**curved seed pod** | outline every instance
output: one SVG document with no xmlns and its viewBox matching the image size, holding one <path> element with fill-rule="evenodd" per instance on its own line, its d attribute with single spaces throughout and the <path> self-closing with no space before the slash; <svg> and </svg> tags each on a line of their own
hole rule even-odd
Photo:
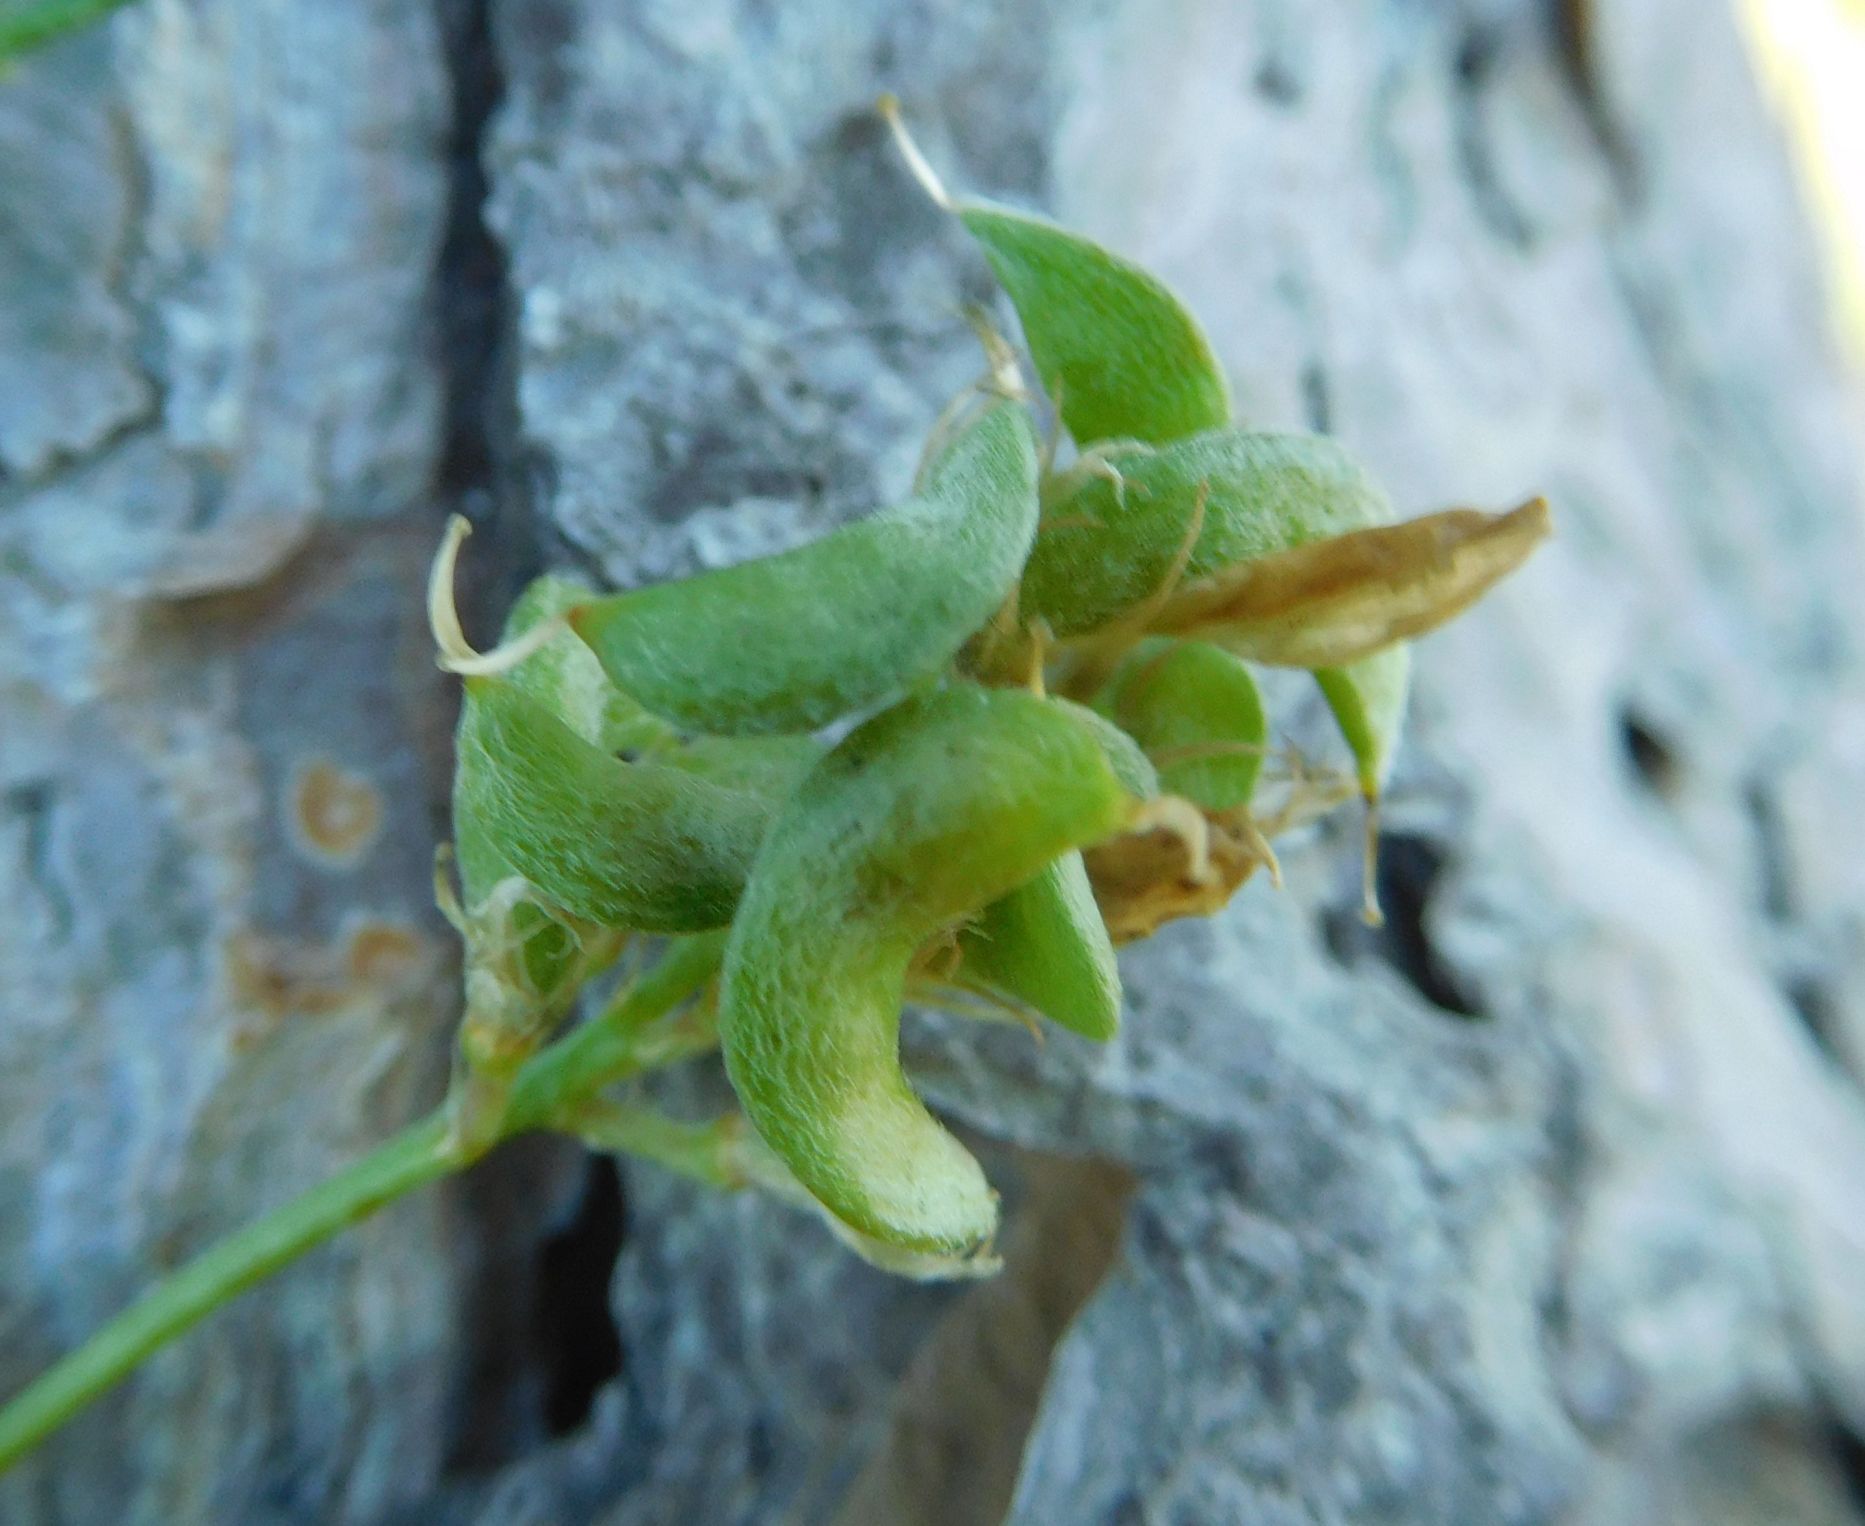
<svg viewBox="0 0 1865 1526">
<path fill-rule="evenodd" d="M 485 865 L 509 865 L 572 916 L 606 927 L 656 931 L 692 931 L 728 922 L 761 837 L 779 800 L 755 791 L 725 788 L 699 775 L 655 762 L 624 763 L 585 739 L 541 703 L 505 679 L 469 678 L 457 743 L 454 810 L 469 898 Z"/>
<path fill-rule="evenodd" d="M 1072 710 L 1019 690 L 987 690 L 970 684 L 909 698 L 855 730 L 817 765 L 775 822 L 759 856 L 729 938 L 718 1022 L 728 1075 L 758 1133 L 825 1207 L 863 1234 L 901 1249 L 942 1256 L 970 1256 L 987 1243 L 996 1225 L 996 1202 L 975 1160 L 921 1105 L 899 1067 L 897 1027 L 909 965 L 919 946 L 964 915 L 1030 879 L 1060 854 L 1122 830 L 1142 808 L 1121 785 L 1096 735 Z"/>
<path fill-rule="evenodd" d="M 1037 512 L 1035 444 L 1027 414 L 1019 404 L 1001 403 L 990 408 L 941 456 L 920 496 L 790 552 L 584 604 L 569 619 L 616 685 L 654 712 L 693 730 L 718 734 L 809 730 L 900 692 L 944 669 L 969 635 L 990 618 L 1012 589 L 1031 545 Z"/>
<path fill-rule="evenodd" d="M 1325 669 L 1350 664 L 1395 642 L 1421 635 L 1461 612 L 1525 560 L 1550 529 L 1546 500 L 1535 499 L 1503 515 L 1456 508 L 1398 524 L 1350 532 L 1237 565 L 1175 591 L 1150 623 L 1155 630 L 1207 637 L 1248 658 L 1275 665 Z"/>
<path fill-rule="evenodd" d="M 958 937 L 961 962 L 955 979 L 959 985 L 1033 1010 L 1068 1029 L 1096 1041 L 1111 1039 L 1118 1030 L 1122 993 L 1112 942 L 1097 906 L 1081 853 L 1073 850 L 1052 862 L 1034 879 L 990 904 Z"/>
<path fill-rule="evenodd" d="M 808 737 L 680 740 L 677 731 L 615 688 L 587 647 L 564 627 L 495 680 L 469 678 L 463 702 L 454 797 L 456 849 L 467 906 L 475 908 L 515 873 L 528 879 L 572 915 L 614 926 L 676 930 L 726 921 L 764 825 L 822 750 Z M 508 646 L 594 596 L 584 584 L 547 574 L 530 583 L 507 617 L 501 643 Z M 683 890 L 657 868 L 676 861 L 690 842 L 693 883 Z M 582 856 L 549 858 L 546 842 L 579 843 Z M 641 827 L 661 807 L 673 813 L 642 837 Z M 541 958 L 552 941 L 542 929 L 535 948 Z M 586 808 L 575 791 L 590 789 Z"/>
<path fill-rule="evenodd" d="M 1259 434 L 1222 428 L 1157 449 L 1113 446 L 1103 453 L 1104 463 L 1120 480 L 1092 477 L 1048 512 L 1025 570 L 1018 606 L 1025 619 L 1043 619 L 1059 638 L 1083 636 L 1169 599 L 1179 584 L 1194 584 L 1232 568 L 1302 544 L 1391 521 L 1394 510 L 1384 492 L 1341 446 L 1323 436 Z"/>
<path fill-rule="evenodd" d="M 676 731 L 610 682 L 593 653 L 565 627 L 504 676 L 549 707 L 585 739 L 614 754 L 641 754 L 669 747 L 679 739 Z M 529 583 L 507 616 L 500 644 L 512 643 L 545 620 L 560 620 L 572 610 L 599 597 L 589 586 L 559 575 L 545 574 Z"/>
<path fill-rule="evenodd" d="M 980 200 L 951 198 L 905 131 L 891 96 L 879 104 L 911 169 L 935 201 L 958 218 L 977 241 L 1017 311 L 1039 381 L 1049 391 L 1065 426 L 1080 445 L 1113 438 L 1165 442 L 1230 423 L 1231 403 L 1227 380 L 1200 325 L 1168 287 L 1141 267 L 1046 219 Z"/>
<path fill-rule="evenodd" d="M 1314 675 L 1355 760 L 1357 776 L 1363 794 L 1369 801 L 1378 797 L 1389 772 L 1405 710 L 1411 666 L 1409 646 L 1400 642 L 1345 667 L 1317 669 Z"/>
<path fill-rule="evenodd" d="M 781 735 L 735 738 L 700 736 L 653 755 L 653 762 L 681 770 L 725 789 L 748 792 L 775 803 L 786 800 L 824 752 L 824 745 L 811 735 Z"/>
<path fill-rule="evenodd" d="M 1161 788 L 1214 813 L 1248 805 L 1262 764 L 1268 734 L 1265 715 L 1256 681 L 1246 666 L 1233 655 L 1209 643 L 1153 640 L 1141 643 L 1119 671 L 1101 699 L 1102 708 L 1145 749 L 1158 770 Z"/>
<path fill-rule="evenodd" d="M 566 627 L 550 637 L 529 656 L 502 675 L 500 681 L 530 697 L 585 741 L 610 753 L 649 752 L 672 745 L 678 739 L 674 730 L 615 689 L 585 646 Z M 499 883 L 518 871 L 495 846 L 483 818 L 484 788 L 463 789 L 457 772 L 452 810 L 455 847 L 466 906 L 475 909 Z M 508 612 L 500 644 L 514 643 L 545 622 L 560 619 L 569 609 L 595 596 L 584 584 L 549 573 L 532 580 Z M 488 692 L 469 683 L 463 698 L 460 731 L 462 756 L 467 732 L 477 728 L 477 695 Z"/>
<path fill-rule="evenodd" d="M 566 628 L 507 675 L 509 681 L 544 702 L 585 739 L 632 762 L 641 758 L 703 778 L 722 788 L 752 794 L 775 804 L 788 796 L 825 749 L 807 734 L 740 738 L 701 736 L 683 740 L 675 728 L 646 710 L 612 684 L 589 648 Z M 597 596 L 587 586 L 554 574 L 535 578 L 515 604 L 507 620 L 501 643 L 514 641 L 540 620 L 560 617 Z"/>
</svg>

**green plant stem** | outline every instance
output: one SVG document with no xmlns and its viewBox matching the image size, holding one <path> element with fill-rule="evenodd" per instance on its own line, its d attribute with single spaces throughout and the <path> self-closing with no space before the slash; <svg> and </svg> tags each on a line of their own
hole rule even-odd
<svg viewBox="0 0 1865 1526">
<path fill-rule="evenodd" d="M 221 1305 L 316 1245 L 410 1191 L 471 1164 L 482 1151 L 449 1149 L 445 1104 L 337 1174 L 219 1242 L 167 1277 L 0 1408 L 0 1473 L 161 1347 Z M 519 1074 L 495 1141 L 568 1119 L 582 1102 L 610 1083 L 693 1050 L 693 1045 L 643 1045 L 644 1031 L 704 987 L 718 970 L 724 935 L 709 934 L 676 941 L 658 964 L 600 1014 L 534 1057 Z M 656 1144 L 651 1129 L 639 1137 Z"/>
<path fill-rule="evenodd" d="M 38 1379 L 0 1411 L 0 1471 L 157 1350 L 220 1305 L 317 1244 L 407 1192 L 458 1167 L 443 1149 L 444 1121 L 436 1113 L 410 1126 L 357 1162 L 287 1204 L 224 1239 L 169 1276 Z"/>
<path fill-rule="evenodd" d="M 739 1160 L 744 1129 L 743 1119 L 736 1114 L 700 1124 L 671 1119 L 649 1108 L 592 1098 L 568 1120 L 583 1143 L 600 1152 L 626 1154 L 651 1160 L 665 1168 L 715 1188 L 734 1190 L 749 1184 Z"/>
<path fill-rule="evenodd" d="M 719 971 L 726 935 L 722 930 L 673 941 L 657 964 L 621 993 L 594 1019 L 577 1027 L 526 1064 L 516 1081 L 504 1123 L 504 1136 L 552 1125 L 565 1109 L 616 1082 L 699 1051 L 697 1046 L 677 1041 L 661 1045 L 643 1031 L 706 986 Z"/>
</svg>

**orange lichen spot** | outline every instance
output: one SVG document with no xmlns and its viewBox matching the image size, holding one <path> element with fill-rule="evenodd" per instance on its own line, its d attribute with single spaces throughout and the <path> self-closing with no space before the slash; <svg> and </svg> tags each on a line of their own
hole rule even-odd
<svg viewBox="0 0 1865 1526">
<path fill-rule="evenodd" d="M 404 925 L 380 922 L 366 922 L 354 927 L 348 939 L 346 963 L 350 977 L 360 985 L 381 988 L 399 987 L 419 975 L 426 965 L 432 952 L 430 944 L 412 929 Z"/>
<path fill-rule="evenodd" d="M 258 1043 L 267 1026 L 291 1016 L 319 1016 L 389 1002 L 418 989 L 437 970 L 437 948 L 411 925 L 363 919 L 327 944 L 247 930 L 235 933 L 224 943 L 224 978 L 233 1007 L 262 1021 L 236 1029 L 232 1041 L 237 1049 Z"/>
<path fill-rule="evenodd" d="M 384 812 L 381 795 L 367 778 L 322 758 L 304 761 L 293 773 L 287 821 L 294 842 L 308 857 L 329 867 L 350 868 L 364 857 L 380 833 Z"/>
<path fill-rule="evenodd" d="M 232 935 L 225 945 L 225 973 L 230 996 L 238 1007 L 275 1020 L 293 1014 L 319 1015 L 339 1009 L 348 997 L 347 983 L 335 977 L 328 950 L 322 946 L 246 930 Z"/>
</svg>

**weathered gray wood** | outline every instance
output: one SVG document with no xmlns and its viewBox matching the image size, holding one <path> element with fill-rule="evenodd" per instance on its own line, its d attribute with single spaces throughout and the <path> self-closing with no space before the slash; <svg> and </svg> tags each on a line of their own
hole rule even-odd
<svg viewBox="0 0 1865 1526">
<path fill-rule="evenodd" d="M 448 88 L 435 16 L 401 2 L 185 5 L 156 0 L 21 63 L 0 87 L 0 905 L 0 1390 L 10 1392 L 186 1254 L 358 1153 L 434 1095 L 454 958 L 426 886 L 450 703 L 427 654 L 418 591 L 439 519 L 432 497 L 444 393 L 429 302 L 447 207 Z M 13 1521 L 366 1519 L 432 1484 L 460 1339 L 447 1213 L 432 1195 L 363 1230 L 180 1345 L 0 1484 L 0 1517 Z"/>
<path fill-rule="evenodd" d="M 1865 672 L 1851 422 L 1791 181 L 1726 14 L 1683 0 L 1106 4 L 491 0 L 487 7 L 144 5 L 0 84 L 0 778 L 0 894 L 0 1223 L 1 1387 L 77 1338 L 175 1252 L 330 1165 L 434 1095 L 444 1048 L 446 946 L 424 904 L 448 700 L 426 667 L 413 589 L 445 499 L 497 502 L 504 541 L 627 582 L 786 544 L 900 490 L 931 415 L 977 366 L 957 304 L 990 294 L 981 263 L 900 172 L 868 105 L 890 87 L 954 182 L 1035 203 L 1160 268 L 1205 316 L 1249 421 L 1337 431 L 1413 510 L 1549 494 L 1558 536 L 1522 576 L 1419 651 L 1419 691 L 1390 813 L 1387 934 L 1358 929 L 1352 822 L 1291 847 L 1285 893 L 1252 884 L 1228 914 L 1130 953 L 1128 1031 L 1108 1049 L 939 1020 L 913 1026 L 910 1058 L 932 1097 L 985 1140 L 1014 1203 L 1010 1280 L 956 1293 L 882 1280 L 792 1213 L 634 1173 L 613 1303 L 627 1364 L 579 1434 L 472 1479 L 444 1471 L 463 1414 L 510 1414 L 508 1454 L 536 1433 L 520 1318 L 504 1309 L 504 1377 L 467 1379 L 500 1285 L 473 1270 L 523 1256 L 535 1212 L 410 1204 L 207 1327 L 0 1489 L 8 1519 L 855 1521 L 1842 1521 L 1856 1519 L 1833 1438 L 1864 1431 L 1865 886 L 1856 863 Z M 287 830 L 294 768 L 320 755 L 367 779 L 384 806 L 382 834 L 351 866 L 321 861 Z M 470 119 L 488 104 L 482 20 L 507 92 L 482 144 L 500 272 L 472 236 L 481 188 L 447 161 L 448 90 Z M 410 933 L 363 982 L 341 979 L 357 917 Z M 1326 746 L 1305 691 L 1280 685 L 1279 720 Z M 505 1168 L 548 1199 L 560 1178 L 548 1159 Z"/>
</svg>

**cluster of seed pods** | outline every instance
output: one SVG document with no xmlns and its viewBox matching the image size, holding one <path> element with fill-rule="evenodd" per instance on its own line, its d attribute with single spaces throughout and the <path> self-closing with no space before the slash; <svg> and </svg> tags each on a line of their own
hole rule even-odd
<svg viewBox="0 0 1865 1526">
<path fill-rule="evenodd" d="M 1267 838 L 1290 818 L 1255 809 L 1269 729 L 1250 663 L 1309 669 L 1340 727 L 1369 807 L 1385 782 L 1406 701 L 1409 640 L 1456 614 L 1525 558 L 1548 529 L 1542 502 L 1497 515 L 1457 509 L 1399 522 L 1385 494 L 1335 442 L 1320 436 L 1252 433 L 1234 424 L 1226 378 L 1197 322 L 1164 284 L 1129 262 L 1037 216 L 948 195 L 901 131 L 908 164 L 980 246 L 1019 317 L 1028 363 L 1004 364 L 941 420 L 913 496 L 802 548 L 682 580 L 608 596 L 555 577 L 538 580 L 511 613 L 500 648 L 482 658 L 465 647 L 445 594 L 457 533 L 437 569 L 436 620 L 446 664 L 466 675 L 453 808 L 469 966 L 467 1065 L 495 1089 L 622 936 L 728 930 L 717 994 L 718 1042 L 751 1131 L 789 1181 L 878 1259 L 918 1272 L 958 1273 L 988 1260 L 997 1201 L 974 1158 L 923 1106 L 901 1070 L 897 1026 L 908 996 L 957 997 L 1109 1039 L 1122 1006 L 1114 946 L 1177 916 L 1214 911 L 1254 869 L 1276 865 Z M 1042 439 L 1019 373 L 1047 398 L 1053 438 Z"/>
</svg>

